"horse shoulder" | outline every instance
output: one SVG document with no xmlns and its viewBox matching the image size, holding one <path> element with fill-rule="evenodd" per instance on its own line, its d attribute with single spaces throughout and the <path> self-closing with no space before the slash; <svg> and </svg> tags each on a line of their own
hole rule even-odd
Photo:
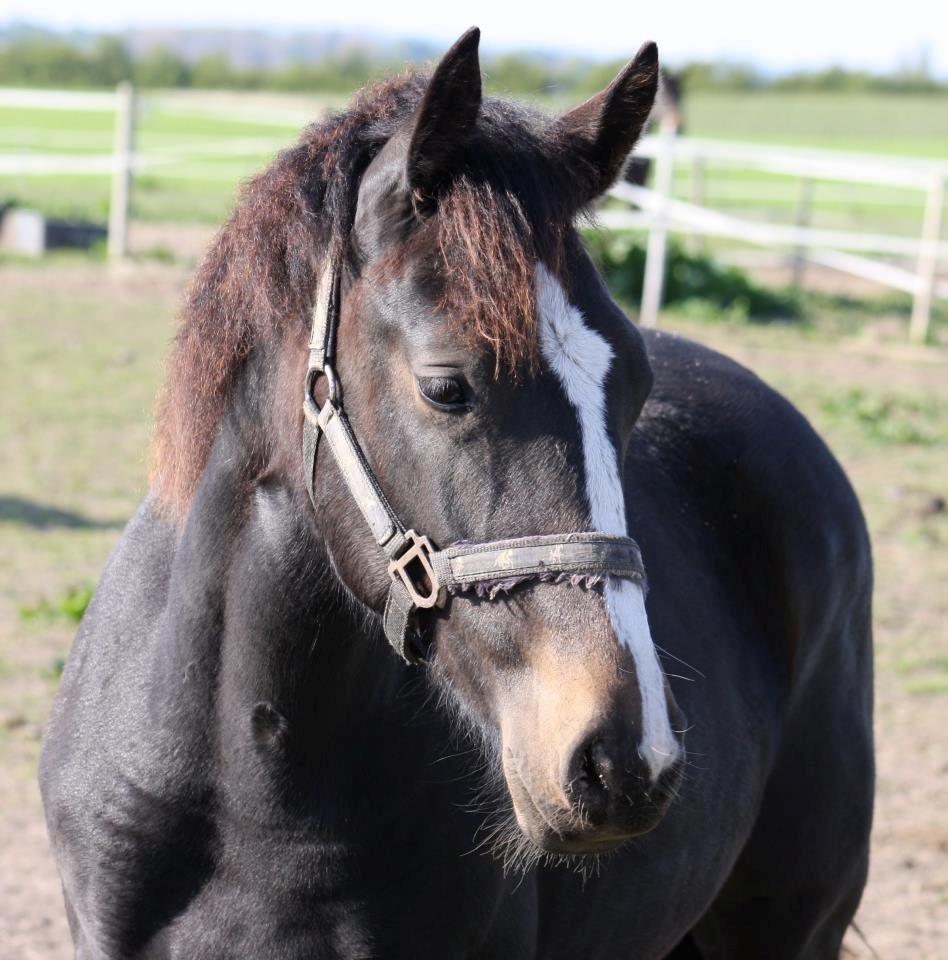
<svg viewBox="0 0 948 960">
<path fill-rule="evenodd" d="M 646 339 L 656 382 L 641 419 L 640 450 L 644 447 L 682 503 L 688 504 L 689 520 L 707 533 L 706 548 L 715 554 L 714 565 L 755 609 L 761 621 L 777 621 L 786 670 L 798 678 L 809 666 L 839 655 L 861 663 L 866 657 L 872 566 L 867 530 L 857 498 L 841 466 L 805 418 L 789 401 L 741 365 L 707 348 L 668 334 L 649 334 Z M 843 639 L 851 649 L 838 650 L 843 624 L 862 623 L 861 634 Z"/>
<path fill-rule="evenodd" d="M 117 955 L 132 955 L 196 890 L 209 867 L 208 852 L 214 829 L 198 800 L 206 790 L 208 723 L 195 723 L 185 704 L 193 663 L 170 643 L 174 608 L 180 604 L 172 589 L 177 549 L 177 533 L 146 498 L 115 547 L 75 639 L 47 729 L 39 772 L 51 843 L 58 858 L 66 901 L 83 922 L 83 935 L 114 949 Z M 173 891 L 161 882 L 169 872 L 179 879 Z M 177 698 L 181 705 L 170 713 L 164 707 Z"/>
</svg>

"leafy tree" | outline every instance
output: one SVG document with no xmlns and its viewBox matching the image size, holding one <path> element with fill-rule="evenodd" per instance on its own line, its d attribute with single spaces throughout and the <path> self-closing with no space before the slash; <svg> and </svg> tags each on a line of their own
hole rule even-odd
<svg viewBox="0 0 948 960">
<path fill-rule="evenodd" d="M 498 93 L 540 94 L 549 93 L 556 85 L 556 77 L 547 65 L 538 59 L 516 54 L 508 54 L 488 61 L 485 70 L 488 90 Z"/>
<path fill-rule="evenodd" d="M 162 88 L 185 87 L 190 86 L 191 74 L 190 68 L 182 58 L 162 47 L 157 47 L 136 63 L 134 73 L 135 84 L 144 87 L 157 87 Z"/>
<path fill-rule="evenodd" d="M 231 88 L 238 85 L 238 78 L 227 57 L 221 54 L 216 54 L 203 57 L 194 64 L 191 71 L 191 83 L 194 87 L 214 89 Z"/>
<path fill-rule="evenodd" d="M 96 83 L 88 58 L 70 44 L 60 41 L 32 40 L 0 48 L 0 83 L 29 86 L 84 86 Z"/>
<path fill-rule="evenodd" d="M 104 84 L 113 86 L 122 81 L 133 79 L 133 66 L 132 59 L 124 42 L 115 36 L 104 36 L 97 40 L 89 62 L 91 77 L 96 84 Z"/>
<path fill-rule="evenodd" d="M 104 35 L 88 50 L 55 37 L 32 35 L 0 47 L 0 84 L 69 87 L 110 87 L 127 78 L 145 87 L 188 87 L 346 92 L 356 89 L 375 76 L 400 67 L 411 51 L 395 47 L 375 58 L 359 48 L 345 48 L 314 63 L 295 63 L 278 70 L 237 68 L 222 54 L 206 56 L 192 66 L 175 52 L 159 47 L 134 61 L 120 37 Z M 701 90 L 748 91 L 763 89 L 816 92 L 948 93 L 948 85 L 933 78 L 928 62 L 922 58 L 889 75 L 879 75 L 837 67 L 770 77 L 744 64 L 693 61 L 678 70 L 685 92 Z M 486 81 L 489 91 L 518 95 L 550 94 L 573 99 L 587 96 L 607 86 L 626 61 L 600 63 L 578 58 L 565 60 L 524 53 L 510 53 L 484 59 Z"/>
</svg>

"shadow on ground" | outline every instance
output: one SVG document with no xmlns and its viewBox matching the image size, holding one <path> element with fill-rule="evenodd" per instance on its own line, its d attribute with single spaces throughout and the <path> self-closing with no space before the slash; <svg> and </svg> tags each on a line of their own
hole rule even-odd
<svg viewBox="0 0 948 960">
<path fill-rule="evenodd" d="M 25 498 L 17 496 L 0 495 L 0 522 L 17 523 L 37 529 L 65 528 L 70 529 L 121 529 L 126 523 L 126 519 L 100 520 L 92 519 L 80 513 L 34 502 Z"/>
</svg>

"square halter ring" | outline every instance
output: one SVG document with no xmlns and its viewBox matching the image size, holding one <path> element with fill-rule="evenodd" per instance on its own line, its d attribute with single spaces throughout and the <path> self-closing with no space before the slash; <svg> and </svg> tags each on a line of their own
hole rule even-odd
<svg viewBox="0 0 948 960">
<path fill-rule="evenodd" d="M 430 539 L 409 528 L 404 535 L 408 543 L 407 548 L 389 564 L 388 571 L 392 581 L 400 580 L 408 592 L 415 606 L 423 609 L 444 606 L 446 601 L 446 589 L 440 585 L 430 558 L 434 552 Z"/>
</svg>

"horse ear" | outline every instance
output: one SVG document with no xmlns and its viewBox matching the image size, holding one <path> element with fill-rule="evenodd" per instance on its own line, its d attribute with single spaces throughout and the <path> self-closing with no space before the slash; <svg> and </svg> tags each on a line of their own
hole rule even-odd
<svg viewBox="0 0 948 960">
<path fill-rule="evenodd" d="M 407 178 L 409 189 L 423 197 L 430 197 L 445 180 L 449 179 L 463 158 L 465 148 L 474 129 L 482 98 L 481 78 L 478 55 L 480 30 L 475 26 L 461 36 L 441 60 L 431 78 L 421 103 L 415 114 L 407 161 Z"/>
<path fill-rule="evenodd" d="M 569 155 L 578 156 L 584 169 L 580 175 L 585 184 L 586 194 L 581 201 L 587 203 L 609 188 L 618 176 L 626 158 L 637 140 L 651 112 L 659 82 L 658 50 L 655 42 L 647 42 L 640 49 L 633 60 L 624 68 L 607 88 L 559 119 L 558 124 Z"/>
</svg>

